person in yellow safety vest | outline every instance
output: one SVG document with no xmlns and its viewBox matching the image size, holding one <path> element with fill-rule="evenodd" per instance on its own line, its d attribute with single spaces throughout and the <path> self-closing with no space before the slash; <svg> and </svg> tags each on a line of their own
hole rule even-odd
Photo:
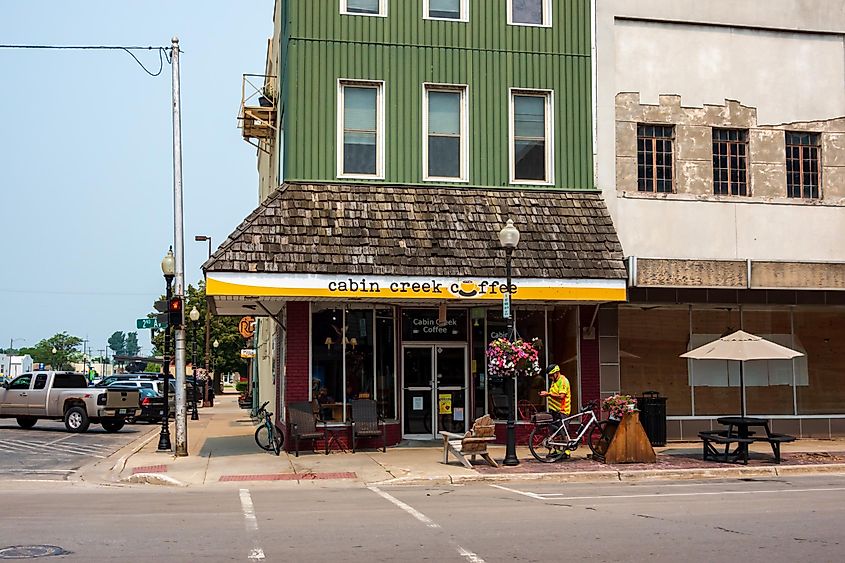
<svg viewBox="0 0 845 563">
<path fill-rule="evenodd" d="M 548 391 L 543 391 L 539 394 L 547 398 L 548 406 L 548 410 L 555 420 L 568 416 L 571 408 L 571 397 L 570 384 L 568 380 L 562 372 L 557 364 L 552 364 L 547 367 L 546 372 L 547 376 L 552 380 Z"/>
</svg>

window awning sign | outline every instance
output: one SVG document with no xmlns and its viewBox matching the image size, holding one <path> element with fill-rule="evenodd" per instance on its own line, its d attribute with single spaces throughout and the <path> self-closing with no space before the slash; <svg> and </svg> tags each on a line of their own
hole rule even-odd
<svg viewBox="0 0 845 563">
<path fill-rule="evenodd" d="M 490 278 L 466 278 L 411 276 L 398 277 L 359 275 L 237 273 L 223 272 L 209 272 L 207 276 L 207 295 L 212 296 L 241 296 L 326 299 L 363 299 L 375 301 L 414 300 L 438 300 L 499 301 L 508 293 L 513 301 L 587 301 L 606 302 L 626 300 L 625 279 L 558 279 L 524 278 L 514 279 L 509 289 L 505 280 Z"/>
</svg>

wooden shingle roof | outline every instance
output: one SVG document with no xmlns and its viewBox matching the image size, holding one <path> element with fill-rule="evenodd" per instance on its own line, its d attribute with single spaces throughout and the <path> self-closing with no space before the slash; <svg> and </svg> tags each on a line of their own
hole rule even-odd
<svg viewBox="0 0 845 563">
<path fill-rule="evenodd" d="M 513 256 L 513 277 L 558 279 L 577 278 L 600 279 L 623 279 L 626 275 L 621 248 L 611 218 L 599 193 L 552 190 L 525 190 L 330 184 L 286 184 L 273 193 L 243 221 L 202 267 L 209 272 L 241 272 L 391 275 L 400 276 L 501 276 L 505 260 L 496 235 L 508 219 L 513 219 L 522 236 Z"/>
</svg>

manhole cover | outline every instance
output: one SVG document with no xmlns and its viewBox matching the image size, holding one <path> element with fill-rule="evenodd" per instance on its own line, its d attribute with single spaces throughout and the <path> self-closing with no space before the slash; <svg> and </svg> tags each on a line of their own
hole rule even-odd
<svg viewBox="0 0 845 563">
<path fill-rule="evenodd" d="M 53 556 L 63 555 L 71 553 L 58 546 L 44 545 L 30 545 L 28 546 L 12 546 L 0 548 L 0 559 L 28 559 Z"/>
</svg>

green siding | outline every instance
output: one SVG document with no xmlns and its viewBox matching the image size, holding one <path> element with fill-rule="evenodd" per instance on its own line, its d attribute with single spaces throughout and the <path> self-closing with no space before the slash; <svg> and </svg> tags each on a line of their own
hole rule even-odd
<svg viewBox="0 0 845 563">
<path fill-rule="evenodd" d="M 385 81 L 386 151 L 384 184 L 424 184 L 422 156 L 422 86 L 424 82 L 465 84 L 469 85 L 469 186 L 508 186 L 508 88 L 554 89 L 555 186 L 570 189 L 592 189 L 590 17 L 588 0 L 554 0 L 552 28 L 507 26 L 505 0 L 470 0 L 470 23 L 433 21 L 422 19 L 422 0 L 390 0 L 388 17 L 340 16 L 338 0 L 288 0 L 282 63 L 282 103 L 284 115 L 285 151 L 285 180 L 337 181 L 337 82 L 339 78 Z"/>
</svg>

